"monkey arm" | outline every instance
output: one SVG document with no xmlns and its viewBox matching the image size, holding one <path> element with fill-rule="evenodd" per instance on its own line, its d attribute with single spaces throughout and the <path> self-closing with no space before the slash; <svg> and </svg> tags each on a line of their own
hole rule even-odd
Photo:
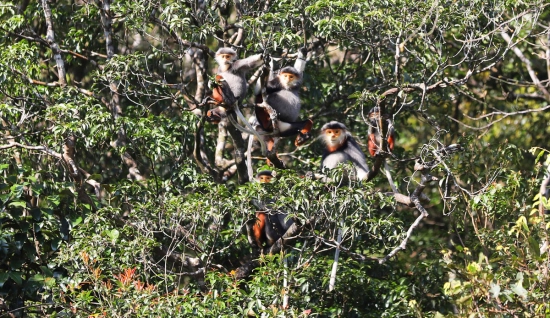
<svg viewBox="0 0 550 318">
<path fill-rule="evenodd" d="M 345 148 L 344 151 L 348 156 L 350 161 L 351 161 L 358 170 L 360 169 L 365 171 L 366 173 L 370 170 L 366 162 L 366 158 L 359 146 L 353 138 L 348 137 L 348 147 Z"/>
<path fill-rule="evenodd" d="M 251 69 L 256 68 L 262 65 L 263 63 L 263 55 L 261 54 L 256 54 L 243 59 L 237 60 L 234 62 L 232 67 L 235 72 L 246 72 Z"/>
<path fill-rule="evenodd" d="M 274 78 L 269 80 L 266 86 L 266 92 L 267 94 L 271 94 L 282 90 L 283 88 L 277 76 Z"/>
<path fill-rule="evenodd" d="M 302 75 L 305 70 L 306 62 L 306 57 L 303 51 L 301 50 L 299 50 L 297 54 L 297 58 L 294 65 L 294 68 L 298 70 Z M 306 53 L 307 55 L 307 50 Z"/>
</svg>

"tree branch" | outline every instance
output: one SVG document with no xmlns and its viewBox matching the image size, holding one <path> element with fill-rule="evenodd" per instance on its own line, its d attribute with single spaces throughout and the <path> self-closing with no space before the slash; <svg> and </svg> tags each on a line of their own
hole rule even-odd
<svg viewBox="0 0 550 318">
<path fill-rule="evenodd" d="M 550 92 L 546 88 L 540 81 L 532 67 L 530 60 L 525 57 L 523 53 L 516 45 L 518 43 L 512 43 L 512 38 L 504 31 L 500 32 L 502 38 L 506 41 L 508 45 L 511 49 L 525 65 L 528 72 L 534 85 L 541 91 L 544 96 L 546 100 L 550 102 Z"/>
<path fill-rule="evenodd" d="M 46 40 L 52 50 L 54 60 L 56 61 L 59 82 L 62 87 L 66 86 L 66 73 L 63 59 L 62 58 L 60 49 L 58 45 L 55 41 L 55 36 L 53 24 L 52 19 L 52 14 L 47 0 L 41 0 L 41 2 L 44 12 L 47 28 Z"/>
</svg>

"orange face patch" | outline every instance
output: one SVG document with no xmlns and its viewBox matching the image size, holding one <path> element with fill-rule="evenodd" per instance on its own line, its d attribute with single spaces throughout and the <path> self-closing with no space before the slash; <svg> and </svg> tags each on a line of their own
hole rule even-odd
<svg viewBox="0 0 550 318">
<path fill-rule="evenodd" d="M 260 175 L 259 178 L 259 182 L 262 183 L 270 183 L 272 178 L 272 176 L 266 175 Z"/>
<path fill-rule="evenodd" d="M 281 73 L 280 75 L 282 79 L 283 80 L 287 83 L 292 83 L 297 78 L 294 74 L 290 73 Z"/>
<path fill-rule="evenodd" d="M 326 129 L 325 132 L 326 138 L 329 140 L 333 141 L 339 139 L 342 134 L 342 129 Z"/>
</svg>

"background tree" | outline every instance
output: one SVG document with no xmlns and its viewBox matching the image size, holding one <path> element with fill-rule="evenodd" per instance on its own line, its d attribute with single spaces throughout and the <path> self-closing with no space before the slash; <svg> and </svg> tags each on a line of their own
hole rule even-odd
<svg viewBox="0 0 550 318">
<path fill-rule="evenodd" d="M 544 315 L 549 313 L 547 233 L 544 210 L 548 206 L 542 181 L 546 181 L 550 59 L 550 13 L 547 2 L 473 1 L 233 1 L 38 1 L 0 2 L 0 130 L 0 259 L 0 312 L 8 316 L 121 316 L 125 315 L 182 316 L 305 315 L 340 316 Z M 394 154 L 368 159 L 372 172 L 368 182 L 358 183 L 346 176 L 350 166 L 330 171 L 331 183 L 299 177 L 310 171 L 318 174 L 322 147 L 317 140 L 298 148 L 285 138 L 278 143 L 279 160 L 274 153 L 267 154 L 277 166 L 277 181 L 269 185 L 250 182 L 245 165 L 245 140 L 238 129 L 235 109 L 228 109 L 229 119 L 212 126 L 203 119 L 209 79 L 217 70 L 212 58 L 219 47 L 235 47 L 240 57 L 260 53 L 273 58 L 275 68 L 294 64 L 300 53 L 306 58 L 301 118 L 313 118 L 317 130 L 330 119 L 344 122 L 366 151 L 369 110 L 376 105 L 394 123 L 398 136 Z M 245 230 L 254 220 L 255 204 L 276 196 L 273 208 L 287 211 L 297 221 L 283 239 L 262 251 L 249 245 Z M 378 170 L 387 160 L 397 192 Z M 265 169 L 265 157 L 256 149 L 253 164 L 255 170 Z M 249 117 L 253 106 L 251 97 L 239 110 Z M 265 83 L 266 68 L 248 76 Z M 336 268 L 336 283 L 329 288 L 332 268 Z"/>
</svg>

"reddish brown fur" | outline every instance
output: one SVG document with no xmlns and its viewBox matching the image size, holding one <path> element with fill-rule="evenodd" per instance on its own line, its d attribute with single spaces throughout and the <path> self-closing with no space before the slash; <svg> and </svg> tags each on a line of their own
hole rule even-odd
<svg viewBox="0 0 550 318">
<path fill-rule="evenodd" d="M 219 104 L 223 103 L 224 101 L 222 90 L 223 89 L 219 86 L 218 86 L 213 89 L 212 98 Z M 218 75 L 216 75 L 215 78 L 216 83 L 220 84 L 219 83 L 224 80 L 222 76 Z"/>
<path fill-rule="evenodd" d="M 305 134 L 310 132 L 313 124 L 314 123 L 310 120 L 308 120 L 308 122 L 300 132 L 300 133 Z"/>
<path fill-rule="evenodd" d="M 224 102 L 223 96 L 221 92 L 221 87 L 215 87 L 213 90 L 212 97 L 216 102 L 218 104 L 220 104 Z"/>
<path fill-rule="evenodd" d="M 274 145 L 274 140 L 273 138 L 269 138 L 266 142 L 267 150 L 270 151 L 273 149 Z"/>
<path fill-rule="evenodd" d="M 266 214 L 262 212 L 256 212 L 256 221 L 253 227 L 253 235 L 257 245 L 261 248 L 263 247 L 263 242 L 265 242 L 266 241 L 265 232 Z"/>
<path fill-rule="evenodd" d="M 395 139 L 394 141 L 394 136 L 392 135 L 390 135 L 387 140 L 387 143 L 388 141 L 390 151 L 393 151 L 394 147 Z"/>
<path fill-rule="evenodd" d="M 306 142 L 310 137 L 310 135 L 309 134 L 313 126 L 313 122 L 309 119 L 308 119 L 306 124 L 305 125 L 300 131 L 294 142 L 295 146 L 300 146 Z"/>
<path fill-rule="evenodd" d="M 208 110 L 206 114 L 206 117 L 211 118 L 215 115 L 213 113 L 212 110 Z M 214 124 L 219 124 L 220 120 L 211 120 L 211 123 Z"/>
<path fill-rule="evenodd" d="M 378 148 L 378 147 L 376 144 L 376 138 L 375 134 L 370 134 L 368 140 L 368 149 L 370 154 L 374 157 Z"/>
<path fill-rule="evenodd" d="M 378 149 L 378 145 L 376 140 L 376 136 L 375 134 L 371 134 L 369 135 L 368 144 L 368 148 L 369 152 L 373 157 L 375 156 Z M 395 140 L 393 135 L 390 135 L 387 140 L 390 152 L 391 151 L 393 151 L 394 147 Z"/>
</svg>

